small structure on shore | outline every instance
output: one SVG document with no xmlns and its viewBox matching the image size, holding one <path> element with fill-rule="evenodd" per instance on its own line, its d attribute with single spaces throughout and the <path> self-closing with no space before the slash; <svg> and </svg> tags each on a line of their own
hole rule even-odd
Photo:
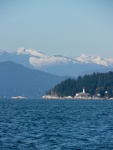
<svg viewBox="0 0 113 150">
<path fill-rule="evenodd" d="M 85 92 L 85 88 L 83 86 L 83 91 L 79 93 L 76 93 L 75 97 L 73 98 L 86 98 L 90 97 L 90 94 Z"/>
<path fill-rule="evenodd" d="M 90 93 L 86 93 L 85 90 L 85 89 L 83 86 L 83 91 L 82 92 L 76 93 L 76 95 L 74 97 L 70 96 L 65 96 L 61 97 L 63 96 L 58 96 L 56 92 L 51 91 L 51 93 L 47 95 L 42 96 L 42 99 L 69 99 L 84 100 L 100 100 L 109 99 L 113 100 L 113 96 L 112 98 L 106 97 L 108 98 L 102 97 L 101 97 L 99 93 L 97 95 L 93 95 L 93 97 Z"/>
</svg>

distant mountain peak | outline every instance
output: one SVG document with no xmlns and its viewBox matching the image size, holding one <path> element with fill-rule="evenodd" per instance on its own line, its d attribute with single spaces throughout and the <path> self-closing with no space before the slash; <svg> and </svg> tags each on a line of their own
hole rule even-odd
<svg viewBox="0 0 113 150">
<path fill-rule="evenodd" d="M 101 68 L 113 68 L 113 58 L 103 58 L 98 55 L 92 55 L 82 54 L 78 57 L 72 57 L 61 55 L 51 55 L 53 56 L 46 55 L 43 53 L 39 51 L 32 49 L 33 48 L 27 49 L 23 48 L 19 48 L 16 52 L 8 52 L 0 50 L 0 62 L 5 61 L 9 61 L 7 60 L 13 61 L 15 62 L 31 68 L 40 69 L 40 70 L 55 74 L 62 75 L 72 75 L 73 73 L 74 77 L 80 69 L 82 73 L 83 72 L 89 70 Z"/>
<path fill-rule="evenodd" d="M 20 48 L 17 50 L 17 54 L 20 55 L 28 55 L 38 57 L 45 57 L 47 56 L 43 53 L 30 48 L 31 49 Z"/>
<path fill-rule="evenodd" d="M 75 59 L 78 61 L 84 63 L 93 63 L 101 65 L 108 66 L 110 65 L 110 63 L 109 59 L 103 58 L 98 55 L 91 55 L 81 54 L 80 56 Z M 112 60 L 113 62 L 113 59 Z"/>
<path fill-rule="evenodd" d="M 101 59 L 101 57 L 97 55 L 93 55 L 81 54 L 80 56 L 76 58 L 76 60 L 85 62 L 88 61 L 88 62 L 92 59 L 98 59 L 96 58 Z"/>
</svg>

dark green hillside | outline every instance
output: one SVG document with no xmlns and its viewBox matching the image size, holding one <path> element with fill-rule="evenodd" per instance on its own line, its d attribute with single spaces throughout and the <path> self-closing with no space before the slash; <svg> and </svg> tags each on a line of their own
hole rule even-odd
<svg viewBox="0 0 113 150">
<path fill-rule="evenodd" d="M 61 77 L 47 73 L 43 72 L 44 71 L 35 70 L 25 67 L 19 64 L 14 63 L 9 61 L 5 62 L 0 62 L 0 98 L 10 98 L 13 96 L 24 96 L 28 98 L 38 98 L 42 96 L 46 91 L 53 87 L 57 84 L 61 82 L 63 80 L 67 78 L 65 77 Z"/>
<path fill-rule="evenodd" d="M 101 97 L 107 96 L 109 97 L 113 97 L 113 72 L 109 72 L 107 73 L 95 73 L 91 75 L 86 75 L 83 77 L 79 76 L 76 80 L 74 79 L 70 79 L 72 78 L 67 79 L 54 87 L 54 88 L 47 93 L 48 94 L 52 93 L 56 93 L 59 96 L 75 96 L 75 94 L 82 91 L 83 87 L 84 87 L 86 92 L 92 94 L 90 95 L 95 95 L 100 94 Z"/>
</svg>

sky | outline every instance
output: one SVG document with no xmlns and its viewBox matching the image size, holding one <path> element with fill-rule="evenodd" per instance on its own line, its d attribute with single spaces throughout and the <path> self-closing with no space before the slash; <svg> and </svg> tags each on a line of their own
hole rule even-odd
<svg viewBox="0 0 113 150">
<path fill-rule="evenodd" d="M 15 51 L 20 47 L 24 47 L 25 49 L 32 48 L 38 51 L 40 51 L 48 55 L 63 55 L 71 57 L 78 56 L 83 53 L 90 55 L 99 55 L 103 57 L 113 57 L 113 0 L 0 0 L 0 49 L 10 52 Z"/>
</svg>

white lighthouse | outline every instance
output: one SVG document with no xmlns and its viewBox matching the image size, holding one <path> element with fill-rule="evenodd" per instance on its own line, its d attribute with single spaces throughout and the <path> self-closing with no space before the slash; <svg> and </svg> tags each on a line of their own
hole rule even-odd
<svg viewBox="0 0 113 150">
<path fill-rule="evenodd" d="M 76 93 L 75 97 L 73 98 L 78 99 L 86 99 L 91 98 L 89 93 L 87 93 L 85 92 L 85 88 L 83 86 L 83 91 L 79 93 Z"/>
<path fill-rule="evenodd" d="M 85 88 L 83 86 L 83 94 L 85 94 Z"/>
</svg>

